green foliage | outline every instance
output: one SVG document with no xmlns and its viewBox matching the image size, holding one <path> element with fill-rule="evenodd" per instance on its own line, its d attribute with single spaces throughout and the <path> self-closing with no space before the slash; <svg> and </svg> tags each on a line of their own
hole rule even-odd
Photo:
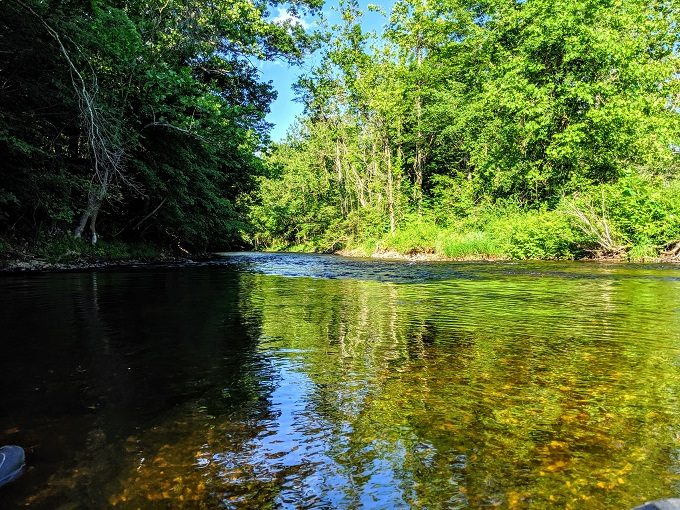
<svg viewBox="0 0 680 510">
<path fill-rule="evenodd" d="M 511 194 L 531 202 L 549 199 L 585 179 L 595 183 L 614 180 L 633 165 L 643 166 L 654 172 L 667 171 L 673 159 L 670 148 L 677 131 L 678 115 L 667 106 L 668 98 L 676 84 L 670 80 L 677 57 L 672 48 L 678 38 L 672 21 L 677 12 L 660 12 L 660 6 L 636 1 L 621 3 L 529 0 L 516 9 L 506 9 L 503 2 L 490 2 L 488 9 L 489 20 L 479 35 L 460 42 L 463 48 L 477 47 L 473 65 L 480 72 L 469 85 L 464 111 L 465 123 L 454 131 L 469 144 L 469 158 L 489 193 Z"/>
<path fill-rule="evenodd" d="M 400 253 L 412 255 L 422 253 L 434 253 L 439 231 L 438 227 L 428 218 L 422 218 L 412 214 L 402 221 L 400 227 L 396 231 L 385 236 L 383 240 L 379 243 L 379 248 L 383 250 L 396 251 Z"/>
<path fill-rule="evenodd" d="M 659 177 L 630 173 L 616 182 L 592 187 L 563 200 L 568 213 L 575 217 L 573 222 L 590 237 L 591 244 L 598 245 L 606 250 L 618 246 L 618 250 L 630 249 L 629 257 L 634 259 L 651 258 L 653 251 L 656 257 L 666 248 L 675 245 L 680 237 L 680 203 L 678 199 L 679 181 L 663 179 Z"/>
<path fill-rule="evenodd" d="M 452 177 L 444 174 L 440 174 L 432 176 L 431 206 L 438 221 L 444 223 L 453 218 L 465 217 L 477 206 L 475 195 L 475 185 L 471 180 Z"/>
<path fill-rule="evenodd" d="M 297 25 L 272 21 L 267 10 L 281 2 L 216 1 L 209 5 L 195 0 L 142 0 L 127 2 L 100 0 L 88 3 L 29 0 L 0 3 L 0 28 L 3 34 L 3 50 L 0 54 L 3 93 L 0 97 L 0 234 L 19 239 L 33 239 L 47 232 L 71 231 L 84 218 L 101 239 L 123 238 L 198 249 L 238 245 L 247 215 L 234 205 L 253 189 L 256 176 L 263 173 L 263 164 L 257 153 L 265 148 L 269 125 L 263 120 L 275 95 L 270 84 L 261 83 L 254 59 L 299 62 L 316 45 L 316 36 Z M 298 0 L 285 5 L 300 15 L 319 11 L 319 0 Z M 102 168 L 112 170 L 105 178 Z"/>
<path fill-rule="evenodd" d="M 339 6 L 343 21 L 329 32 L 320 64 L 301 80 L 297 89 L 307 109 L 297 129 L 278 149 L 280 174 L 263 180 L 254 222 L 265 246 L 301 244 L 321 251 L 345 246 L 454 257 L 490 257 L 568 259 L 592 255 L 621 255 L 633 248 L 632 257 L 649 257 L 680 240 L 678 188 L 680 114 L 678 107 L 678 6 L 671 2 L 571 0 L 527 0 L 522 2 L 450 0 L 435 3 L 400 0 L 393 7 L 382 35 L 361 31 L 361 12 L 356 1 L 342 0 Z M 297 179 L 319 191 L 309 192 Z"/>
<path fill-rule="evenodd" d="M 585 241 L 584 235 L 574 227 L 568 216 L 561 211 L 530 212 L 512 217 L 502 223 L 502 228 L 497 238 L 505 239 L 504 251 L 513 259 L 572 259 L 584 254 L 582 246 Z M 501 237 L 502 232 L 505 236 Z"/>
<path fill-rule="evenodd" d="M 493 237 L 489 232 L 483 231 L 469 231 L 459 232 L 448 230 L 440 233 L 437 238 L 436 245 L 436 252 L 448 258 L 457 259 L 482 259 L 489 258 L 494 259 L 507 257 L 499 240 Z"/>
<path fill-rule="evenodd" d="M 322 252 L 324 243 L 320 238 L 331 236 L 341 218 L 336 208 L 332 207 L 328 202 L 333 200 L 334 192 L 325 171 L 319 167 L 311 157 L 312 153 L 304 153 L 304 159 L 296 159 L 294 151 L 285 146 L 276 147 L 270 158 L 270 175 L 260 177 L 257 194 L 254 198 L 255 203 L 250 210 L 250 218 L 257 232 L 253 241 L 258 246 L 277 245 L 282 247 L 294 245 L 307 244 L 315 240 Z"/>
<path fill-rule="evenodd" d="M 380 250 L 389 250 L 409 255 L 422 254 L 432 254 L 454 259 L 496 259 L 500 258 L 527 259 L 572 259 L 584 254 L 583 246 L 588 243 L 585 237 L 562 211 L 526 212 L 510 207 L 480 209 L 473 215 L 444 227 L 438 226 L 434 221 L 415 218 L 402 224 L 396 232 L 387 235 L 377 244 Z"/>
<path fill-rule="evenodd" d="M 632 262 L 645 262 L 654 261 L 658 260 L 659 253 L 657 248 L 655 246 L 647 244 L 642 245 L 636 245 L 631 248 L 628 253 L 628 259 Z"/>
<path fill-rule="evenodd" d="M 675 180 L 669 181 L 659 178 L 642 176 L 637 174 L 630 174 L 614 184 L 603 187 L 606 207 L 611 221 L 622 235 L 626 243 L 634 245 L 652 245 L 660 248 L 669 243 L 680 239 L 680 181 Z"/>
<path fill-rule="evenodd" d="M 64 263 L 82 261 L 101 261 L 158 260 L 164 253 L 156 247 L 145 243 L 134 243 L 118 241 L 102 241 L 94 245 L 84 239 L 77 239 L 69 235 L 61 235 L 50 237 L 40 237 L 31 249 L 32 256 L 44 259 L 50 263 Z"/>
</svg>

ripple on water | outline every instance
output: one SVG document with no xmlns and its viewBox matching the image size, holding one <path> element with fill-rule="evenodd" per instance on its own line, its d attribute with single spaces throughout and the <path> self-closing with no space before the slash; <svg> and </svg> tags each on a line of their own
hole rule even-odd
<svg viewBox="0 0 680 510">
<path fill-rule="evenodd" d="M 554 263 L 414 264 L 286 254 L 237 254 L 192 267 L 10 278 L 0 281 L 0 314 L 9 334 L 7 382 L 16 390 L 0 400 L 7 412 L 0 419 L 1 440 L 30 445 L 31 471 L 5 494 L 10 504 L 46 508 L 58 506 L 136 508 L 570 508 L 628 508 L 647 499 L 680 493 L 680 325 L 677 311 L 680 272 L 674 268 Z M 26 320 L 32 310 L 41 310 L 41 321 Z"/>
</svg>

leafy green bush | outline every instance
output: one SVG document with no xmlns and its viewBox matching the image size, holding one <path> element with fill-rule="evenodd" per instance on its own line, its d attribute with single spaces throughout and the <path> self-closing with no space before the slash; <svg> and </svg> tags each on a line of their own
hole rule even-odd
<svg viewBox="0 0 680 510">
<path fill-rule="evenodd" d="M 651 245 L 647 244 L 642 244 L 631 247 L 628 253 L 628 259 L 632 262 L 648 262 L 653 261 L 657 259 L 659 254 L 657 248 Z"/>
<path fill-rule="evenodd" d="M 628 256 L 633 260 L 647 260 L 656 256 L 667 246 L 680 241 L 680 180 L 666 181 L 660 178 L 630 173 L 616 182 L 592 187 L 580 194 L 563 200 L 563 204 L 567 205 L 571 204 L 572 211 L 576 211 L 574 220 L 577 226 L 587 231 L 588 223 L 605 226 L 619 245 L 629 251 Z M 593 239 L 598 242 L 596 234 Z"/>
<path fill-rule="evenodd" d="M 431 203 L 433 212 L 438 222 L 443 223 L 455 218 L 463 218 L 467 216 L 472 212 L 478 209 L 478 205 L 475 200 L 475 188 L 474 184 L 471 180 L 463 179 L 455 179 L 447 175 L 436 174 L 432 176 L 433 186 Z"/>
<path fill-rule="evenodd" d="M 503 250 L 513 259 L 572 259 L 583 255 L 582 245 L 585 239 L 583 233 L 576 229 L 565 214 L 561 211 L 542 211 L 540 212 L 530 212 L 510 217 L 492 227 L 495 232 L 494 238 L 501 240 L 504 244 Z"/>
<path fill-rule="evenodd" d="M 648 177 L 635 174 L 630 174 L 616 183 L 604 187 L 606 206 L 612 221 L 623 235 L 627 242 L 632 245 L 652 245 L 660 248 L 671 242 L 680 240 L 680 181 L 674 181 L 666 182 L 659 178 Z"/>
<path fill-rule="evenodd" d="M 436 241 L 440 229 L 431 219 L 418 217 L 417 215 L 409 215 L 395 232 L 389 234 L 382 239 L 379 244 L 379 249 L 387 251 L 392 250 L 404 254 L 434 253 Z"/>
</svg>

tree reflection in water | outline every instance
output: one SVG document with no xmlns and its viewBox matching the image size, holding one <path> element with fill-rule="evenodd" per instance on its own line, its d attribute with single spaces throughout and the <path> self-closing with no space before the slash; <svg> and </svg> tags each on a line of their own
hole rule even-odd
<svg viewBox="0 0 680 510">
<path fill-rule="evenodd" d="M 680 325 L 674 308 L 680 284 L 677 271 L 603 267 L 584 273 L 581 266 L 560 265 L 553 273 L 520 266 L 496 271 L 489 266 L 457 265 L 456 271 L 468 271 L 474 278 L 441 278 L 411 283 L 352 279 L 292 278 L 217 267 L 153 274 L 107 274 L 98 276 L 98 321 L 74 320 L 90 329 L 88 384 L 104 403 L 82 419 L 81 431 L 103 430 L 108 454 L 120 452 L 116 462 L 100 472 L 81 473 L 83 461 L 77 456 L 61 473 L 74 487 L 60 486 L 42 500 L 86 504 L 96 497 L 80 488 L 94 484 L 115 507 L 259 508 L 529 508 L 627 508 L 647 499 L 679 493 L 680 410 Z M 78 295 L 87 295 L 75 278 L 61 283 Z M 74 422 L 70 415 L 53 418 L 51 423 Z"/>
</svg>

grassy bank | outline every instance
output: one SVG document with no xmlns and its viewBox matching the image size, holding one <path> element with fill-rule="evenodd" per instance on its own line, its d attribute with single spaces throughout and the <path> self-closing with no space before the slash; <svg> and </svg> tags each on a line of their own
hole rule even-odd
<svg viewBox="0 0 680 510">
<path fill-rule="evenodd" d="M 187 255 L 182 253 L 176 252 L 148 243 L 100 240 L 95 246 L 85 240 L 68 235 L 60 235 L 51 237 L 43 237 L 33 241 L 11 241 L 0 239 L 0 270 L 25 270 L 66 269 L 84 267 L 96 267 L 137 262 L 155 262 L 176 260 Z"/>
<path fill-rule="evenodd" d="M 477 202 L 461 207 L 462 196 L 453 194 L 429 205 L 419 212 L 406 213 L 399 217 L 395 231 L 390 231 L 385 215 L 367 214 L 323 222 L 313 216 L 308 224 L 298 223 L 294 238 L 270 236 L 265 246 L 270 249 L 319 252 L 336 252 L 358 256 L 415 257 L 448 260 L 555 260 L 602 259 L 638 262 L 675 261 L 680 253 L 680 182 L 631 174 L 614 183 L 590 187 L 584 191 L 565 196 L 542 208 L 528 208 L 515 201 Z"/>
</svg>

